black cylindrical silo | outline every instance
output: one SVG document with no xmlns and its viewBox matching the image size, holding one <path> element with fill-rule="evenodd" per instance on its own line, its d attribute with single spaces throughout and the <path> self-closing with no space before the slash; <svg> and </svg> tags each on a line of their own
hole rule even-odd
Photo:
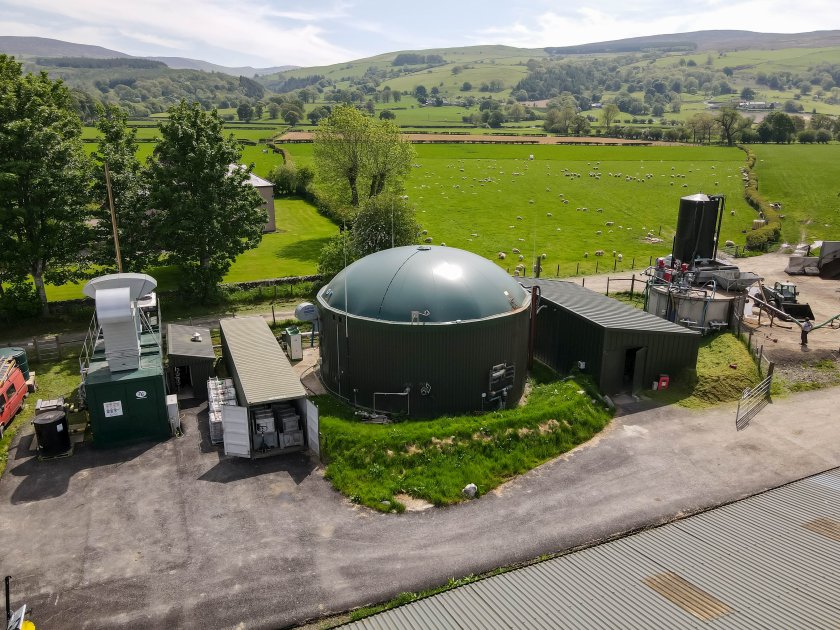
<svg viewBox="0 0 840 630">
<path fill-rule="evenodd" d="M 697 259 L 713 259 L 715 252 L 715 242 L 717 225 L 719 217 L 719 197 L 710 197 L 702 193 L 681 198 L 676 232 L 672 254 L 675 260 L 691 263 Z"/>
<path fill-rule="evenodd" d="M 41 454 L 48 457 L 60 455 L 66 453 L 70 450 L 71 443 L 69 433 L 69 427 L 65 411 L 51 411 L 36 416 L 33 422 Z"/>
</svg>

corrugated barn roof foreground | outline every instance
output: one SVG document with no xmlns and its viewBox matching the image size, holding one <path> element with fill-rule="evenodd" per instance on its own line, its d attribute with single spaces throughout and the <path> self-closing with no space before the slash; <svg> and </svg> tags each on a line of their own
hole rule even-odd
<svg viewBox="0 0 840 630">
<path fill-rule="evenodd" d="M 654 315 L 567 281 L 551 280 L 536 280 L 530 279 L 522 282 L 527 287 L 538 285 L 543 299 L 562 307 L 604 328 L 663 332 L 667 333 L 697 335 L 695 332 Z"/>
<path fill-rule="evenodd" d="M 835 469 L 683 520 L 464 586 L 351 624 L 351 628 L 365 630 L 539 628 L 634 628 L 748 628 L 763 629 L 837 628 L 840 621 L 840 469 Z"/>
</svg>

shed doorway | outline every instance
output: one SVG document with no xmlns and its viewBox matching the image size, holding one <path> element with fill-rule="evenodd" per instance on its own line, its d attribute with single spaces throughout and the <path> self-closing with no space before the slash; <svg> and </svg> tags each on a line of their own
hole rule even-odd
<svg viewBox="0 0 840 630">
<path fill-rule="evenodd" d="M 176 366 L 174 375 L 176 391 L 178 400 L 190 399 L 194 397 L 194 392 L 191 371 L 189 366 L 183 365 L 185 366 Z"/>
<path fill-rule="evenodd" d="M 647 348 L 641 347 L 626 349 L 622 383 L 622 392 L 632 393 L 642 389 Z"/>
</svg>

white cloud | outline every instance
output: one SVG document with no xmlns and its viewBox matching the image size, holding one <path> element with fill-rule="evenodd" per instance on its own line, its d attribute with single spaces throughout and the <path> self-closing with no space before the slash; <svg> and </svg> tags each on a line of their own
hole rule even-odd
<svg viewBox="0 0 840 630">
<path fill-rule="evenodd" d="M 545 11 L 533 20 L 519 19 L 509 24 L 481 29 L 470 37 L 476 43 L 497 43 L 521 47 L 565 46 L 641 36 L 706 30 L 739 29 L 763 32 L 802 32 L 840 27 L 840 19 L 828 0 L 801 0 L 792 12 L 790 2 L 779 0 L 750 0 L 738 1 L 707 0 L 691 5 L 654 2 L 633 3 L 631 7 L 617 2 L 607 2 L 594 7 L 580 7 L 567 12 Z"/>
<path fill-rule="evenodd" d="M 124 3 L 114 12 L 112 0 L 87 0 L 83 2 L 67 2 L 63 0 L 4 0 L 3 4 L 49 16 L 53 22 L 64 22 L 60 28 L 45 26 L 30 19 L 11 32 L 17 35 L 37 35 L 69 40 L 68 34 L 77 32 L 73 24 L 84 24 L 89 37 L 76 41 L 100 45 L 137 55 L 152 55 L 167 54 L 160 47 L 172 49 L 224 65 L 238 65 L 242 63 L 313 65 L 332 63 L 357 56 L 351 51 L 336 45 L 327 40 L 315 14 L 309 14 L 304 24 L 286 17 L 279 17 L 271 7 L 251 0 L 233 3 L 219 0 L 148 0 L 143 3 Z M 336 9 L 330 7 L 325 14 L 326 18 L 335 15 Z"/>
</svg>

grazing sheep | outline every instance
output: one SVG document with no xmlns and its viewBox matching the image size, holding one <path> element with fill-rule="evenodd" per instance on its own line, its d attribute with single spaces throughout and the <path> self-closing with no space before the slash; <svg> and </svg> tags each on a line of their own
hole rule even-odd
<svg viewBox="0 0 840 630">
<path fill-rule="evenodd" d="M 423 235 L 427 235 L 428 234 L 428 230 L 424 230 L 426 229 L 422 230 L 421 234 Z"/>
<path fill-rule="evenodd" d="M 506 258 L 506 253 L 504 252 L 499 252 L 498 254 L 498 258 L 501 260 L 505 260 Z"/>
<path fill-rule="evenodd" d="M 517 216 L 516 218 L 517 220 L 521 220 L 524 218 L 521 216 Z"/>
<path fill-rule="evenodd" d="M 623 256 L 620 252 L 617 257 L 618 261 L 621 262 L 623 260 Z"/>
<path fill-rule="evenodd" d="M 542 253 L 540 257 L 542 258 L 540 259 L 544 259 L 543 260 L 547 258 L 547 254 L 546 253 Z"/>
<path fill-rule="evenodd" d="M 516 254 L 520 254 L 522 252 L 517 248 L 513 248 L 512 251 L 512 253 Z"/>
<path fill-rule="evenodd" d="M 428 237 L 424 239 L 425 244 L 426 243 L 430 243 L 434 240 L 430 237 Z"/>
<path fill-rule="evenodd" d="M 520 261 L 524 260 L 524 255 L 519 255 L 518 260 L 519 258 L 519 262 Z"/>
<path fill-rule="evenodd" d="M 735 216 L 735 211 L 733 210 L 730 211 L 731 216 Z"/>
<path fill-rule="evenodd" d="M 588 258 L 588 252 L 584 252 L 583 256 L 584 258 Z"/>
<path fill-rule="evenodd" d="M 614 225 L 614 222 L 612 221 L 607 221 L 605 225 L 608 227 L 610 227 Z"/>
<path fill-rule="evenodd" d="M 735 245 L 734 241 L 730 240 L 726 240 L 725 242 L 725 246 L 730 247 L 734 247 Z"/>
<path fill-rule="evenodd" d="M 441 242 L 440 245 L 440 246 L 444 247 L 446 246 L 445 242 Z"/>
<path fill-rule="evenodd" d="M 600 257 L 604 255 L 604 250 L 596 250 L 595 252 L 595 256 Z"/>
<path fill-rule="evenodd" d="M 616 249 L 615 251 L 614 249 L 612 252 L 613 257 L 616 257 L 617 253 Z"/>
<path fill-rule="evenodd" d="M 602 235 L 602 230 L 597 230 L 596 233 L 598 236 Z"/>
<path fill-rule="evenodd" d="M 553 216 L 551 212 L 547 212 L 547 217 L 551 217 Z"/>
</svg>

